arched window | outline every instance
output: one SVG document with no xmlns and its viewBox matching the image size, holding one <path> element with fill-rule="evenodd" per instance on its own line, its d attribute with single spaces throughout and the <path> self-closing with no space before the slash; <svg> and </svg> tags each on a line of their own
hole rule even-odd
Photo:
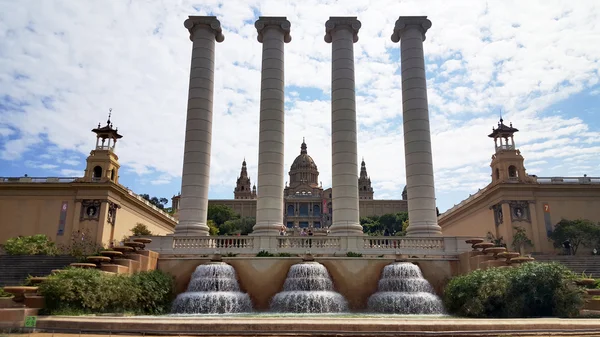
<svg viewBox="0 0 600 337">
<path fill-rule="evenodd" d="M 99 166 L 95 166 L 93 170 L 93 177 L 98 179 L 102 177 L 102 168 Z"/>
<path fill-rule="evenodd" d="M 500 172 L 498 168 L 496 168 L 495 171 L 495 175 L 496 179 L 500 179 Z"/>
<path fill-rule="evenodd" d="M 288 205 L 287 210 L 287 215 L 294 215 L 294 206 L 292 205 Z"/>
<path fill-rule="evenodd" d="M 509 176 L 510 178 L 514 178 L 518 177 L 518 175 L 516 167 L 514 165 L 510 165 L 508 169 Z"/>
<path fill-rule="evenodd" d="M 111 169 L 111 180 L 114 181 L 115 179 L 115 169 L 113 169 L 115 168 Z"/>
<path fill-rule="evenodd" d="M 320 206 L 318 205 L 314 205 L 313 208 L 313 215 L 316 216 L 320 216 Z"/>
<path fill-rule="evenodd" d="M 244 191 L 244 186 L 241 186 L 240 190 L 243 191 Z"/>
</svg>

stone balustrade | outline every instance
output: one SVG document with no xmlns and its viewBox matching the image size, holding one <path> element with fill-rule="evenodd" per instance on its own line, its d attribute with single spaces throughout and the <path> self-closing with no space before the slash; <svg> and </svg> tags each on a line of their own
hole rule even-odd
<svg viewBox="0 0 600 337">
<path fill-rule="evenodd" d="M 466 237 L 405 237 L 383 236 L 310 236 L 172 236 L 152 236 L 152 242 L 145 248 L 166 255 L 177 254 L 196 255 L 204 255 L 217 253 L 224 254 L 244 254 L 253 255 L 263 250 L 275 253 L 303 254 L 309 252 L 313 254 L 338 255 L 350 252 L 372 255 L 393 254 L 428 256 L 456 256 L 461 253 L 471 251 L 471 246 L 465 242 Z"/>
</svg>

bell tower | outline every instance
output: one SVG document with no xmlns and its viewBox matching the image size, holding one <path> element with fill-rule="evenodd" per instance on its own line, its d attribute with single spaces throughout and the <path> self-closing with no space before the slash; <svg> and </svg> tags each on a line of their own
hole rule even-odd
<svg viewBox="0 0 600 337">
<path fill-rule="evenodd" d="M 110 181 L 114 183 L 118 183 L 118 172 L 120 165 L 118 162 L 118 157 L 114 152 L 117 140 L 123 137 L 118 133 L 118 129 L 113 129 L 113 125 L 111 121 L 111 117 L 112 109 L 109 109 L 108 119 L 104 127 L 99 123 L 97 128 L 92 130 L 97 136 L 95 149 L 91 151 L 86 161 L 87 163 L 83 180 L 86 182 L 106 182 Z"/>
<path fill-rule="evenodd" d="M 493 132 L 487 136 L 493 138 L 495 145 L 495 153 L 492 157 L 491 165 L 492 173 L 492 184 L 507 182 L 510 183 L 521 183 L 530 181 L 531 179 L 526 173 L 524 165 L 524 159 L 519 150 L 515 147 L 514 134 L 520 130 L 513 127 L 511 122 L 507 127 L 501 117 L 496 128 L 492 128 Z"/>
<path fill-rule="evenodd" d="M 367 173 L 366 166 L 365 162 L 363 157 L 361 164 L 361 168 L 359 177 L 358 181 L 359 195 L 359 199 L 362 200 L 366 199 L 372 201 L 374 192 L 372 187 L 370 178 Z"/>
<path fill-rule="evenodd" d="M 240 175 L 237 180 L 236 187 L 234 190 L 234 199 L 256 199 L 256 185 L 251 189 L 251 182 L 248 176 L 246 163 L 245 158 L 242 164 L 242 166 Z"/>
</svg>

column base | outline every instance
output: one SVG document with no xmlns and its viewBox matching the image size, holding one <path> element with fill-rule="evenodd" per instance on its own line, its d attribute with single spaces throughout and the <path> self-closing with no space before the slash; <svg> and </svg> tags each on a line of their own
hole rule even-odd
<svg viewBox="0 0 600 337">
<path fill-rule="evenodd" d="M 409 225 L 407 229 L 406 236 L 422 237 L 437 236 L 442 236 L 442 231 L 440 226 L 436 223 L 429 223 L 425 222 L 411 223 L 409 221 Z"/>
<path fill-rule="evenodd" d="M 361 236 L 365 235 L 362 226 L 358 223 L 333 223 L 329 228 L 329 236 Z"/>
<path fill-rule="evenodd" d="M 280 232 L 280 230 L 283 226 L 283 223 L 258 223 L 254 225 L 252 233 L 248 235 L 255 236 L 278 236 Z"/>
<path fill-rule="evenodd" d="M 209 229 L 207 225 L 203 223 L 180 223 L 176 225 L 176 226 L 174 235 L 179 236 L 209 236 Z"/>
</svg>

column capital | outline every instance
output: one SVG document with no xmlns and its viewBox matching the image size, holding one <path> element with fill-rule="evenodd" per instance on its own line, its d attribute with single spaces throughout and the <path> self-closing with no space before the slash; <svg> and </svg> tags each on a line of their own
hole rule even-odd
<svg viewBox="0 0 600 337">
<path fill-rule="evenodd" d="M 409 29 L 418 29 L 422 34 L 422 38 L 425 42 L 425 34 L 432 25 L 431 21 L 427 19 L 427 16 L 400 16 L 398 20 L 396 21 L 393 33 L 391 37 L 392 42 L 396 43 L 400 41 L 401 34 L 405 31 Z"/>
<path fill-rule="evenodd" d="M 291 26 L 290 20 L 289 22 L 286 17 L 278 17 L 260 16 L 258 20 L 255 23 L 255 27 L 257 30 L 258 35 L 257 38 L 258 42 L 263 43 L 263 32 L 266 28 L 270 26 L 274 26 L 281 30 L 284 34 L 284 42 L 288 44 L 291 40 L 290 32 Z"/>
<path fill-rule="evenodd" d="M 328 21 L 325 23 L 326 33 L 324 37 L 326 43 L 332 43 L 332 38 L 331 33 L 337 29 L 342 28 L 346 28 L 351 30 L 353 34 L 353 41 L 355 44 L 358 40 L 358 32 L 361 27 L 361 22 L 355 17 L 330 17 Z"/>
<path fill-rule="evenodd" d="M 189 16 L 189 18 L 184 21 L 184 27 L 187 28 L 190 33 L 190 40 L 193 41 L 193 36 L 197 28 L 204 26 L 212 29 L 215 35 L 215 40 L 218 42 L 224 42 L 224 36 L 222 32 L 220 21 L 214 16 Z"/>
</svg>

